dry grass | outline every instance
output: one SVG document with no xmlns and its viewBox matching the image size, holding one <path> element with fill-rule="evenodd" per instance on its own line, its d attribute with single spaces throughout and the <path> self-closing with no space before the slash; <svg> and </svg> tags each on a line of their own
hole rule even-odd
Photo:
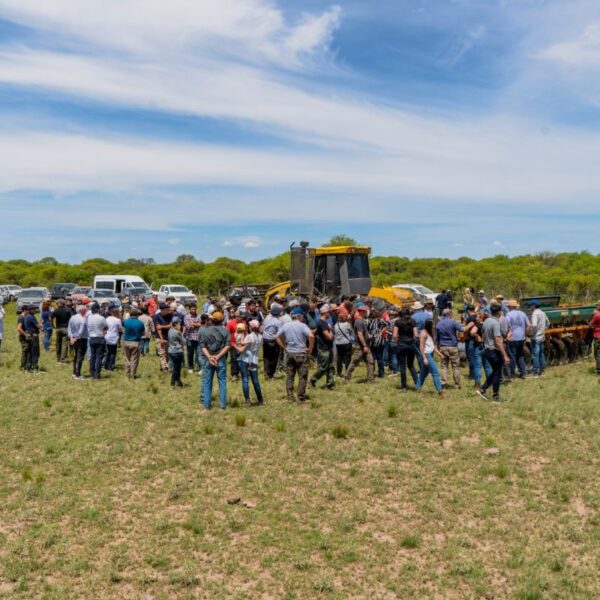
<svg viewBox="0 0 600 600">
<path fill-rule="evenodd" d="M 599 598 L 600 534 L 598 467 L 600 452 L 600 386 L 588 363 L 553 369 L 544 379 L 516 383 L 506 389 L 506 405 L 486 403 L 467 392 L 450 391 L 442 401 L 432 392 L 400 394 L 395 380 L 340 386 L 334 392 L 312 390 L 314 403 L 287 404 L 282 380 L 265 386 L 268 406 L 205 412 L 197 404 L 197 376 L 186 376 L 187 388 L 172 390 L 153 357 L 143 359 L 142 380 L 129 384 L 121 371 L 102 381 L 72 382 L 69 367 L 55 366 L 52 355 L 42 357 L 47 374 L 36 376 L 18 373 L 16 342 L 8 335 L 0 376 L 0 596 L 10 598 L 296 598 Z M 234 385 L 231 395 L 243 405 L 240 385 Z"/>
</svg>

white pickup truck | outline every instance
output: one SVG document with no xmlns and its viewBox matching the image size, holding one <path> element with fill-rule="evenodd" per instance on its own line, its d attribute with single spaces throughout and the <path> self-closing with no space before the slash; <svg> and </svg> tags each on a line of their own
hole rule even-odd
<svg viewBox="0 0 600 600">
<path fill-rule="evenodd" d="M 169 284 L 161 286 L 157 293 L 159 302 L 165 302 L 167 297 L 173 296 L 175 300 L 183 304 L 188 304 L 197 303 L 197 298 L 186 286 L 180 285 L 172 285 Z"/>
</svg>

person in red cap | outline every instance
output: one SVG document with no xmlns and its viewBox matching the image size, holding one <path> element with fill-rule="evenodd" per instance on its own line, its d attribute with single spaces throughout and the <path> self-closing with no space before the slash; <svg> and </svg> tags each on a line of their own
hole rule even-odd
<svg viewBox="0 0 600 600">
<path fill-rule="evenodd" d="M 365 362 L 367 369 L 367 379 L 370 383 L 374 381 L 374 362 L 369 345 L 369 335 L 365 320 L 368 315 L 370 309 L 365 305 L 361 305 L 357 307 L 354 317 L 355 343 L 354 344 L 351 362 L 346 374 L 345 380 L 350 382 L 352 374 L 360 362 Z"/>
</svg>

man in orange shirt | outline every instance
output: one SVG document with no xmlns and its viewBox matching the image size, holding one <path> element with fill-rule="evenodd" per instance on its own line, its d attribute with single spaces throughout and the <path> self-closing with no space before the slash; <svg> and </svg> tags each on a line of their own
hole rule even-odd
<svg viewBox="0 0 600 600">
<path fill-rule="evenodd" d="M 596 364 L 596 373 L 600 376 L 600 302 L 598 302 L 596 306 L 596 312 L 590 322 L 590 326 L 593 331 L 593 347 Z"/>
</svg>

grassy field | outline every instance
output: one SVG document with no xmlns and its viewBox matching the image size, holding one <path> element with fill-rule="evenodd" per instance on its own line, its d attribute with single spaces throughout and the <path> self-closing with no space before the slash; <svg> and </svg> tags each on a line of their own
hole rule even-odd
<svg viewBox="0 0 600 600">
<path fill-rule="evenodd" d="M 0 598 L 391 598 L 599 598 L 600 553 L 600 385 L 590 362 L 552 369 L 545 378 L 515 383 L 505 389 L 505 405 L 486 403 L 464 389 L 439 400 L 429 381 L 423 394 L 398 392 L 396 379 L 385 379 L 372 386 L 357 382 L 330 392 L 318 390 L 307 405 L 288 405 L 281 380 L 266 386 L 267 407 L 205 412 L 198 407 L 198 376 L 186 376 L 186 388 L 172 391 L 153 357 L 144 359 L 139 382 L 129 383 L 120 371 L 101 381 L 72 382 L 70 368 L 56 365 L 52 354 L 41 357 L 46 373 L 38 376 L 20 373 L 11 306 L 0 371 Z M 237 383 L 229 396 L 238 401 L 242 394 Z"/>
</svg>

